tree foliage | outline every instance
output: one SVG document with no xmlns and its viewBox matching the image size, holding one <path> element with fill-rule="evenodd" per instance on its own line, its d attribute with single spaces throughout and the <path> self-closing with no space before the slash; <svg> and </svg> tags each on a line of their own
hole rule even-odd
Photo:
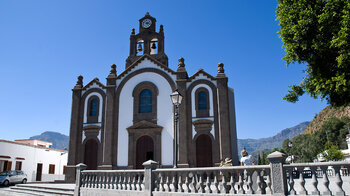
<svg viewBox="0 0 350 196">
<path fill-rule="evenodd" d="M 284 0 L 278 0 L 279 4 L 277 8 L 277 20 L 279 20 L 280 29 L 279 33 L 283 43 L 286 53 L 283 59 L 288 65 L 296 62 L 306 66 L 305 72 L 306 76 L 299 85 L 293 85 L 284 99 L 291 102 L 298 102 L 298 97 L 306 93 L 315 98 L 326 99 L 331 105 L 344 105 L 350 102 L 350 0 L 300 0 L 296 1 Z"/>
<path fill-rule="evenodd" d="M 331 145 L 327 143 L 326 144 L 326 148 L 323 154 L 323 155 L 327 162 L 328 161 L 337 161 L 342 160 L 344 159 L 344 155 L 339 149 L 337 145 Z"/>
<path fill-rule="evenodd" d="M 292 147 L 288 147 L 289 139 L 287 139 L 283 142 L 282 147 L 283 151 L 288 155 L 294 155 L 296 159 L 295 162 L 312 162 L 317 156 L 317 155 L 326 151 L 328 153 L 326 160 L 341 160 L 339 148 L 345 149 L 347 145 L 345 139 L 350 127 L 350 117 L 344 117 L 340 119 L 335 117 L 332 117 L 325 121 L 321 128 L 317 131 L 313 133 L 309 134 L 302 134 L 297 136 L 292 139 Z"/>
</svg>

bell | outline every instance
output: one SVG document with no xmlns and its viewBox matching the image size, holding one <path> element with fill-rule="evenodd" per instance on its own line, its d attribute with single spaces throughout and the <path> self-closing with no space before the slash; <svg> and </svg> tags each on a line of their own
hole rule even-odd
<svg viewBox="0 0 350 196">
<path fill-rule="evenodd" d="M 141 43 L 139 43 L 137 51 L 138 50 L 140 52 L 143 50 L 142 47 Z"/>
<path fill-rule="evenodd" d="M 156 49 L 156 45 L 155 42 L 153 42 L 151 47 L 152 49 Z"/>
</svg>

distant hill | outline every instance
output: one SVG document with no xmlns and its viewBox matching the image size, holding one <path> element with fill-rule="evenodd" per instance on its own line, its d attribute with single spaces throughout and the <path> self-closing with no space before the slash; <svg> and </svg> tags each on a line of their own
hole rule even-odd
<svg viewBox="0 0 350 196">
<path fill-rule="evenodd" d="M 248 152 L 248 153 L 252 153 L 257 150 L 262 151 L 267 149 L 280 148 L 281 148 L 283 141 L 288 138 L 291 139 L 296 136 L 304 132 L 305 128 L 308 126 L 309 122 L 304 122 L 290 128 L 287 128 L 283 130 L 274 136 L 266 138 L 256 139 L 238 139 L 238 143 L 239 157 L 241 150 L 245 147 Z"/>
<path fill-rule="evenodd" d="M 47 131 L 45 132 L 44 132 L 40 135 L 30 137 L 30 139 L 36 139 L 51 142 L 54 144 L 50 147 L 52 148 L 64 150 L 65 148 L 67 151 L 69 142 L 69 137 L 66 135 L 56 132 Z"/>
<path fill-rule="evenodd" d="M 324 122 L 325 121 L 332 117 L 341 118 L 345 116 L 346 116 L 350 117 L 350 106 L 345 106 L 337 107 L 327 106 L 320 112 L 314 118 L 309 124 L 305 130 L 305 133 L 312 133 L 316 131 L 320 128 L 321 128 Z"/>
</svg>

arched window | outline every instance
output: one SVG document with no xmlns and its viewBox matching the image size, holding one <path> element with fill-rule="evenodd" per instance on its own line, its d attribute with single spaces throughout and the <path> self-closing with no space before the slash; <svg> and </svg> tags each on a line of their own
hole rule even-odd
<svg viewBox="0 0 350 196">
<path fill-rule="evenodd" d="M 94 95 L 89 98 L 87 108 L 87 114 L 86 112 L 87 118 L 87 122 L 90 123 L 96 123 L 98 122 L 99 112 L 99 107 L 101 107 L 99 101 L 100 101 L 98 97 Z"/>
<path fill-rule="evenodd" d="M 201 87 L 197 89 L 195 93 L 195 100 L 196 116 L 199 117 L 208 117 L 209 115 L 209 108 L 210 110 L 209 103 L 209 92 L 206 88 L 202 87 Z"/>
<path fill-rule="evenodd" d="M 202 91 L 201 90 L 198 94 L 198 110 L 206 110 L 208 109 L 207 102 L 207 96 L 206 92 Z"/>
<path fill-rule="evenodd" d="M 139 113 L 151 113 L 152 111 L 152 94 L 151 90 L 147 89 L 143 90 L 142 90 L 139 96 L 139 102 L 140 100 L 139 109 Z"/>
<path fill-rule="evenodd" d="M 99 99 L 95 98 L 91 100 L 90 105 L 90 109 L 89 116 L 97 116 L 98 112 L 98 100 Z"/>
</svg>

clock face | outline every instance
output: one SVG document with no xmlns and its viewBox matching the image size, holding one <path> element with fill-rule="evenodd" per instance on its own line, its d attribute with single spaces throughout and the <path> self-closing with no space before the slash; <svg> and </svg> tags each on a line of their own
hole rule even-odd
<svg viewBox="0 0 350 196">
<path fill-rule="evenodd" d="M 145 28 L 149 28 L 151 26 L 152 22 L 150 19 L 146 19 L 142 21 L 142 27 Z"/>
</svg>

